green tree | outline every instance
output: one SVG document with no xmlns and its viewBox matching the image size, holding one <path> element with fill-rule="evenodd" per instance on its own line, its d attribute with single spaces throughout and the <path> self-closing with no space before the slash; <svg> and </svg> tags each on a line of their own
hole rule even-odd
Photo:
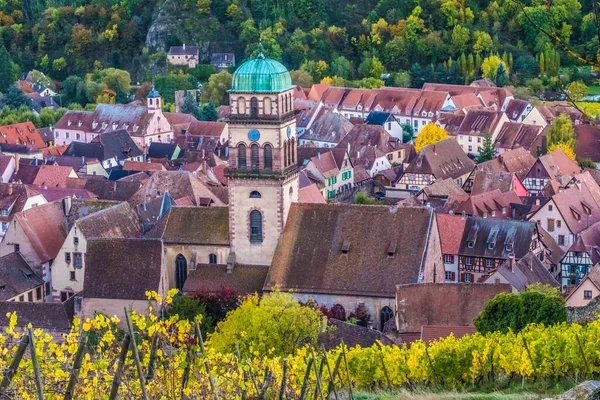
<svg viewBox="0 0 600 400">
<path fill-rule="evenodd" d="M 491 160 L 495 157 L 496 151 L 490 135 L 486 135 L 484 138 L 481 149 L 479 150 L 479 154 L 477 158 L 477 163 L 480 163 Z"/>
<path fill-rule="evenodd" d="M 190 94 L 188 93 L 187 92 L 184 98 L 184 101 L 179 112 L 192 115 L 196 117 L 199 113 L 198 105 L 195 98 Z"/>
<path fill-rule="evenodd" d="M 403 131 L 402 138 L 403 143 L 408 143 L 412 142 L 414 135 L 414 128 L 409 124 L 403 124 L 402 127 Z"/>
<path fill-rule="evenodd" d="M 422 68 L 421 68 L 420 64 L 416 63 L 411 66 L 411 67 L 409 71 L 410 79 L 410 84 L 412 88 L 421 88 L 423 85 L 425 81 Z"/>
<path fill-rule="evenodd" d="M 544 91 L 544 85 L 542 80 L 538 78 L 534 78 L 526 81 L 526 87 L 530 89 L 533 94 L 533 95 L 538 96 Z"/>
<path fill-rule="evenodd" d="M 554 119 L 546 138 L 548 149 L 553 145 L 563 144 L 570 148 L 574 152 L 576 142 L 574 129 L 571 118 L 567 114 L 562 114 Z"/>
<path fill-rule="evenodd" d="M 201 322 L 200 326 L 203 333 L 211 332 L 212 328 L 213 322 L 211 317 L 207 313 L 205 305 L 193 298 L 186 296 L 180 296 L 175 297 L 168 308 L 167 313 L 169 317 L 176 315 L 178 315 L 180 320 L 194 321 L 197 316 Z"/>
<path fill-rule="evenodd" d="M 502 61 L 500 57 L 494 55 L 484 59 L 481 65 L 482 77 L 492 79 L 490 80 L 495 80 L 496 78 L 499 66 L 502 65 L 505 72 L 505 75 L 508 74 L 508 66 Z"/>
<path fill-rule="evenodd" d="M 588 158 L 584 158 L 580 160 L 579 159 L 578 165 L 579 163 L 580 168 L 584 169 L 587 168 L 591 169 L 595 169 L 597 168 L 596 163 L 592 160 Z"/>
<path fill-rule="evenodd" d="M 381 75 L 386 71 L 383 65 L 377 57 L 366 57 L 361 63 L 358 68 L 358 72 L 362 77 L 367 78 L 373 78 L 380 79 Z"/>
<path fill-rule="evenodd" d="M 231 89 L 233 75 L 226 71 L 221 71 L 220 73 L 214 74 L 210 77 L 203 94 L 203 101 L 207 102 L 212 100 L 215 105 L 219 106 L 223 104 L 228 104 L 228 99 L 227 90 Z"/>
<path fill-rule="evenodd" d="M 410 74 L 408 71 L 400 71 L 402 72 L 392 73 L 388 82 L 389 86 L 399 87 L 406 88 L 410 87 L 411 83 Z"/>
<path fill-rule="evenodd" d="M 583 82 L 579 81 L 575 81 L 568 84 L 566 88 L 566 91 L 571 101 L 579 101 L 584 98 L 587 94 L 588 88 Z"/>
<path fill-rule="evenodd" d="M 319 311 L 299 304 L 290 294 L 286 293 L 275 292 L 267 294 L 261 298 L 257 295 L 247 298 L 240 307 L 228 314 L 225 320 L 219 323 L 214 333 L 209 335 L 208 345 L 218 352 L 231 353 L 235 351 L 237 343 L 242 355 L 247 355 L 256 350 L 259 354 L 266 355 L 273 351 L 275 355 L 285 355 L 294 353 L 303 343 L 316 343 L 317 338 L 324 328 L 323 314 Z"/>
<path fill-rule="evenodd" d="M 14 109 L 16 109 L 22 106 L 29 107 L 31 106 L 31 101 L 23 93 L 20 88 L 13 84 L 9 88 L 4 95 L 2 99 L 5 106 Z"/>
<path fill-rule="evenodd" d="M 343 56 L 339 56 L 331 62 L 330 70 L 333 76 L 337 76 L 346 79 L 352 79 L 353 73 L 354 75 L 354 70 L 352 65 L 350 61 Z"/>
<path fill-rule="evenodd" d="M 498 331 L 506 334 L 510 328 L 515 333 L 524 329 L 530 323 L 540 323 L 548 326 L 567 321 L 567 314 L 564 299 L 556 288 L 532 285 L 523 293 L 502 293 L 489 300 L 484 309 L 474 320 L 474 324 L 478 332 L 485 334 Z"/>
<path fill-rule="evenodd" d="M 477 54 L 482 52 L 487 53 L 491 52 L 493 50 L 494 44 L 492 39 L 488 32 L 481 31 L 474 31 L 474 38 L 473 51 Z"/>
<path fill-rule="evenodd" d="M 11 59 L 8 52 L 4 46 L 0 44 L 0 92 L 5 93 L 14 82 L 14 79 L 12 71 Z"/>
<path fill-rule="evenodd" d="M 307 72 L 303 70 L 291 70 L 290 73 L 291 79 L 293 84 L 296 85 L 307 88 L 312 86 L 313 84 L 313 79 L 311 75 Z"/>
<path fill-rule="evenodd" d="M 503 87 L 507 85 L 508 83 L 508 71 L 506 70 L 504 66 L 504 62 L 498 65 L 495 76 L 494 81 L 497 87 Z"/>
<path fill-rule="evenodd" d="M 199 110 L 199 112 L 197 118 L 198 119 L 202 121 L 216 121 L 218 118 L 218 112 L 212 100 L 207 103 L 202 105 Z"/>
</svg>

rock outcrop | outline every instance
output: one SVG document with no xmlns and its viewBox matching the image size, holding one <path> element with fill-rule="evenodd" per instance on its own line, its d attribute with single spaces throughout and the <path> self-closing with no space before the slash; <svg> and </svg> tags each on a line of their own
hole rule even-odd
<svg viewBox="0 0 600 400">
<path fill-rule="evenodd" d="M 580 384 L 572 389 L 559 396 L 554 399 L 556 400 L 595 400 L 600 399 L 600 381 L 585 381 Z"/>
</svg>

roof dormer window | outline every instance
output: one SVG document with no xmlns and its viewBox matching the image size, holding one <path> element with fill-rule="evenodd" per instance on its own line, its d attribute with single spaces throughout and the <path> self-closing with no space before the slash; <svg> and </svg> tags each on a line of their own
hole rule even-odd
<svg viewBox="0 0 600 400">
<path fill-rule="evenodd" d="M 133 132 L 137 132 L 138 128 L 137 124 L 136 126 L 135 124 L 133 127 Z"/>
<path fill-rule="evenodd" d="M 591 208 L 586 204 L 582 202 L 582 207 L 585 213 L 589 215 L 591 214 Z"/>
<path fill-rule="evenodd" d="M 81 127 L 82 125 L 82 121 L 78 121 L 78 127 Z"/>
<path fill-rule="evenodd" d="M 492 242 L 488 243 L 487 244 L 487 249 L 490 250 L 494 250 L 495 246 L 496 245 Z"/>
<path fill-rule="evenodd" d="M 102 124 L 102 129 L 106 129 L 108 125 L 106 124 L 108 123 L 104 122 Z"/>
<path fill-rule="evenodd" d="M 511 252 L 513 249 L 513 245 L 509 243 L 510 244 L 506 244 L 505 246 L 505 250 L 508 252 Z"/>
<path fill-rule="evenodd" d="M 96 129 L 96 128 L 98 124 L 98 123 L 97 121 L 93 121 L 92 124 L 92 129 Z"/>
<path fill-rule="evenodd" d="M 116 130 L 118 127 L 118 123 L 114 123 L 113 121 L 112 128 L 114 130 Z"/>
<path fill-rule="evenodd" d="M 345 240 L 343 243 L 342 248 L 341 250 L 343 254 L 347 254 L 349 252 L 350 246 L 350 242 L 349 240 Z"/>
<path fill-rule="evenodd" d="M 467 241 L 467 247 L 469 248 L 473 248 L 474 246 L 474 242 L 472 241 Z"/>
<path fill-rule="evenodd" d="M 68 120 L 67 125 L 70 126 L 71 126 L 72 122 L 71 120 Z"/>
</svg>

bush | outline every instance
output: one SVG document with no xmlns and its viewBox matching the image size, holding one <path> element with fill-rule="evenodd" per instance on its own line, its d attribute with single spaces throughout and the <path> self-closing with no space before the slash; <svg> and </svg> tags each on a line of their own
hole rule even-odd
<svg viewBox="0 0 600 400">
<path fill-rule="evenodd" d="M 484 309 L 474 320 L 474 324 L 478 332 L 485 334 L 491 332 L 499 332 L 506 333 L 510 330 L 518 333 L 531 323 L 539 323 L 548 326 L 567 321 L 567 312 L 565 306 L 565 301 L 557 289 L 549 286 L 531 285 L 525 292 L 508 294 L 504 293 L 499 294 L 490 300 Z"/>
<path fill-rule="evenodd" d="M 168 316 L 178 315 L 179 319 L 182 320 L 194 321 L 195 318 L 200 315 L 201 327 L 202 332 L 208 332 L 212 330 L 213 324 L 211 316 L 207 315 L 206 306 L 195 299 L 187 296 L 176 296 L 168 309 Z"/>
</svg>

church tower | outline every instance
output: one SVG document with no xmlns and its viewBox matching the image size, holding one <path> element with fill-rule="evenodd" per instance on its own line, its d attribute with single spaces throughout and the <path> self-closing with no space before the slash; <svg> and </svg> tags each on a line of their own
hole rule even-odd
<svg viewBox="0 0 600 400">
<path fill-rule="evenodd" d="M 293 87 L 289 72 L 282 64 L 274 60 L 265 58 L 260 44 L 257 58 L 244 63 L 235 71 L 229 97 L 232 110 L 227 121 L 229 125 L 229 159 L 228 176 L 230 244 L 237 264 L 270 266 L 280 236 L 283 231 L 291 203 L 298 200 L 298 180 L 296 127 L 293 104 Z"/>
</svg>

